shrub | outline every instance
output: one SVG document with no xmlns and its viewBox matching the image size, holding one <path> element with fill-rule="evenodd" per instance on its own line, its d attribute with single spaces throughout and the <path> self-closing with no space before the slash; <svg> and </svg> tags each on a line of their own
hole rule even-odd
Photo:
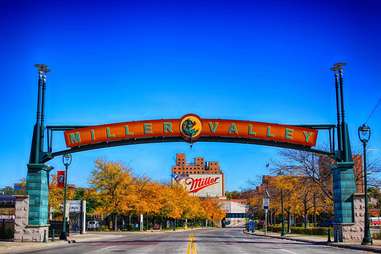
<svg viewBox="0 0 381 254">
<path fill-rule="evenodd" d="M 102 225 L 99 227 L 99 231 L 107 232 L 110 231 L 109 227 L 106 225 Z"/>
<path fill-rule="evenodd" d="M 376 240 L 380 240 L 381 238 L 381 233 L 373 233 L 372 235 L 372 239 Z"/>
<path fill-rule="evenodd" d="M 316 235 L 327 235 L 328 233 L 328 227 L 312 227 L 308 228 L 300 227 L 291 227 L 291 233 L 294 234 Z M 267 228 L 267 230 L 273 232 L 280 233 L 281 229 L 281 225 L 269 225 Z M 331 230 L 331 235 L 333 234 L 333 230 Z M 287 226 L 285 226 L 285 230 L 287 230 Z"/>
</svg>

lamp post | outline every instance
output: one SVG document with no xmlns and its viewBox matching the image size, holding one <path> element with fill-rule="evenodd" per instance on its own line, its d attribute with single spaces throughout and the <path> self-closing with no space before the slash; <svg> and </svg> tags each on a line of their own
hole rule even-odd
<svg viewBox="0 0 381 254">
<path fill-rule="evenodd" d="M 370 245 L 372 244 L 372 240 L 370 232 L 369 221 L 368 203 L 367 188 L 367 174 L 366 147 L 371 135 L 371 131 L 369 127 L 365 124 L 362 124 L 358 129 L 358 135 L 360 140 L 363 144 L 363 167 L 364 189 L 365 210 L 364 219 L 364 236 L 362 241 L 362 245 Z"/>
<path fill-rule="evenodd" d="M 282 237 L 285 236 L 284 218 L 284 204 L 283 189 L 281 189 L 281 235 Z"/>
<path fill-rule="evenodd" d="M 65 171 L 64 190 L 64 194 L 63 213 L 63 222 L 62 231 L 60 237 L 61 240 L 67 240 L 67 236 L 66 219 L 67 221 L 66 215 L 66 211 L 67 193 L 67 178 L 68 168 L 72 161 L 72 157 L 70 153 L 68 153 L 63 155 L 62 160 L 65 167 Z"/>
<path fill-rule="evenodd" d="M 267 189 L 266 188 L 265 193 L 263 201 L 263 206 L 265 213 L 265 218 L 264 225 L 265 235 L 267 235 L 268 216 L 268 212 L 270 199 L 270 196 Z"/>
<path fill-rule="evenodd" d="M 283 188 L 281 188 L 280 191 L 281 210 L 281 233 L 280 231 L 281 237 L 285 236 L 285 232 L 284 217 L 284 197 Z M 282 177 L 283 176 L 283 172 L 281 169 L 278 175 L 278 176 Z"/>
</svg>

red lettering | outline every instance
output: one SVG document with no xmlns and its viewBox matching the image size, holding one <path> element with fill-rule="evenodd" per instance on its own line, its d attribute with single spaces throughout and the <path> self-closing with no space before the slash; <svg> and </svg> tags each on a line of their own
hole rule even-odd
<svg viewBox="0 0 381 254">
<path fill-rule="evenodd" d="M 200 177 L 198 178 L 194 178 L 188 177 L 190 178 L 185 179 L 185 184 L 189 186 L 190 184 L 190 192 L 196 193 L 197 192 L 205 188 L 215 184 L 219 182 L 218 181 L 219 177 L 210 177 L 204 178 Z"/>
</svg>

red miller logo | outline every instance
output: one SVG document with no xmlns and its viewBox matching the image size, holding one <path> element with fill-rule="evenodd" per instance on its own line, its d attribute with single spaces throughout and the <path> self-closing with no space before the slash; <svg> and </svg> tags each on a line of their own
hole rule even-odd
<svg viewBox="0 0 381 254">
<path fill-rule="evenodd" d="M 210 177 L 204 178 L 200 177 L 196 178 L 189 177 L 185 179 L 185 184 L 189 186 L 190 184 L 190 192 L 195 193 L 203 189 L 212 185 L 217 184 L 220 177 L 212 177 L 208 176 Z"/>
</svg>

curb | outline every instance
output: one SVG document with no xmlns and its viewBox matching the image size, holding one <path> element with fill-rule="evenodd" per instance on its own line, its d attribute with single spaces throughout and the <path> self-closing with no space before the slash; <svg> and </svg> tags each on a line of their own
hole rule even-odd
<svg viewBox="0 0 381 254">
<path fill-rule="evenodd" d="M 155 230 L 135 231 L 87 231 L 86 234 L 99 235 L 103 235 L 101 234 L 108 235 L 118 235 L 137 234 L 141 234 L 160 233 L 168 233 L 185 232 L 198 230 L 202 230 L 215 229 L 213 228 L 203 228 L 199 227 L 195 228 L 190 228 L 190 227 L 186 229 L 179 229 L 181 228 L 174 230 L 170 229 L 166 230 Z"/>
<path fill-rule="evenodd" d="M 285 237 L 268 235 L 257 234 L 255 233 L 250 233 L 244 230 L 243 233 L 251 235 L 266 237 L 279 239 L 295 241 L 300 242 L 308 243 L 316 245 L 322 245 L 346 249 L 359 250 L 371 252 L 376 253 L 381 253 L 381 249 L 376 249 L 372 247 L 367 246 L 349 245 L 342 244 L 331 242 L 331 243 L 324 241 L 317 241 L 302 239 L 289 237 Z"/>
<path fill-rule="evenodd" d="M 28 251 L 40 251 L 46 249 L 58 247 L 67 245 L 68 243 L 62 240 L 58 240 L 54 242 L 45 243 L 41 242 L 22 242 L 21 245 L 4 246 L 0 247 L 0 254 L 13 253 L 24 253 Z"/>
<path fill-rule="evenodd" d="M 83 237 L 82 239 L 73 239 L 73 237 L 70 237 L 70 241 L 60 240 L 58 239 L 54 241 L 49 240 L 48 243 L 42 242 L 34 242 L 30 241 L 26 242 L 7 242 L 9 243 L 8 247 L 7 245 L 0 246 L 0 254 L 5 254 L 12 253 L 19 254 L 27 252 L 35 252 L 58 248 L 69 245 L 74 245 L 78 243 L 89 241 L 94 241 L 102 239 L 102 237 L 93 235 L 92 237 L 88 238 Z M 117 235 L 110 235 L 109 238 L 117 237 Z"/>
</svg>

